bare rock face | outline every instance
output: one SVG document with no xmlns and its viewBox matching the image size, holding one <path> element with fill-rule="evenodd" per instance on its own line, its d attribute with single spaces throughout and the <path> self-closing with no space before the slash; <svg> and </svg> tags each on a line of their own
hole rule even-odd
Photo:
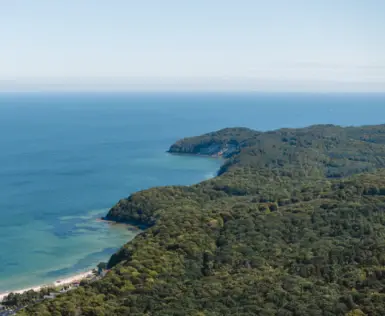
<svg viewBox="0 0 385 316">
<path fill-rule="evenodd" d="M 171 146 L 168 152 L 180 154 L 189 154 L 211 156 L 222 156 L 227 158 L 239 152 L 241 148 L 247 146 L 249 140 L 259 135 L 259 132 L 254 131 L 247 128 L 227 128 L 214 132 L 205 134 L 200 136 L 185 138 L 178 141 Z"/>
</svg>

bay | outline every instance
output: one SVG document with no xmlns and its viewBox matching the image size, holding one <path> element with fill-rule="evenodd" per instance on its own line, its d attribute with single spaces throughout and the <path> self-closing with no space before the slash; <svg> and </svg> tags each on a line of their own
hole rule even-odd
<svg viewBox="0 0 385 316">
<path fill-rule="evenodd" d="M 176 184 L 189 185 L 214 176 L 220 165 L 220 160 L 208 158 L 170 155 L 165 152 L 172 143 L 183 137 L 197 135 L 230 126 L 244 126 L 261 130 L 267 130 L 285 127 L 301 127 L 313 124 L 363 125 L 385 123 L 385 94 L 332 94 L 188 93 L 1 93 L 0 101 L 0 292 L 18 289 L 49 282 L 91 267 L 100 261 L 104 261 L 123 244 L 134 237 L 136 233 L 121 225 L 109 225 L 95 220 L 103 216 L 114 203 L 133 192 L 155 186 Z"/>
</svg>

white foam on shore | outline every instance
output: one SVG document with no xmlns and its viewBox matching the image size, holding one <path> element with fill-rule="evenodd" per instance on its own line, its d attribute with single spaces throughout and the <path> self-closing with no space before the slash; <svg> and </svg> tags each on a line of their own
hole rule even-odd
<svg viewBox="0 0 385 316">
<path fill-rule="evenodd" d="M 204 177 L 205 180 L 208 180 L 213 178 L 216 177 L 217 173 L 218 172 L 208 172 L 210 173 L 206 173 Z"/>
<path fill-rule="evenodd" d="M 21 294 L 30 290 L 36 291 L 40 291 L 42 288 L 49 287 L 58 287 L 58 286 L 71 284 L 77 281 L 80 281 L 86 278 L 91 274 L 92 274 L 92 270 L 89 270 L 89 271 L 74 275 L 66 278 L 60 279 L 53 283 L 49 284 L 40 285 L 35 287 L 27 288 L 19 290 L 0 293 L 0 302 L 2 302 L 4 298 L 5 297 L 9 295 L 11 293 L 17 293 Z"/>
</svg>

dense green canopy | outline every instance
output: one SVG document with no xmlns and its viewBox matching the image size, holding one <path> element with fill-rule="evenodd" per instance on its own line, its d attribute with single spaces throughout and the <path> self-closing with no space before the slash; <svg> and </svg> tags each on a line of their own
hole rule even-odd
<svg viewBox="0 0 385 316">
<path fill-rule="evenodd" d="M 385 315 L 385 168 L 385 136 L 385 126 L 350 127 L 346 128 L 328 125 L 319 125 L 301 129 L 285 129 L 264 133 L 242 128 L 227 129 L 197 137 L 184 139 L 171 146 L 170 151 L 176 153 L 211 154 L 223 154 L 227 159 L 216 178 L 191 186 L 173 186 L 154 188 L 136 193 L 114 206 L 107 215 L 108 219 L 146 225 L 146 230 L 124 246 L 109 260 L 108 265 L 112 270 L 101 280 L 81 287 L 57 298 L 28 307 L 19 315 L 165 315 L 193 315 L 197 316 L 248 315 L 308 316 L 313 315 Z"/>
</svg>

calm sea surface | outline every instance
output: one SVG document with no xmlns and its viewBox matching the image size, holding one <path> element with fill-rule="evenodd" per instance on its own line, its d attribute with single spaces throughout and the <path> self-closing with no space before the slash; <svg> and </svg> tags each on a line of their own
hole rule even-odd
<svg viewBox="0 0 385 316">
<path fill-rule="evenodd" d="M 276 129 L 282 127 L 298 127 L 319 123 L 330 123 L 342 125 L 353 125 L 385 123 L 385 94 L 212 94 L 164 93 L 141 94 L 53 93 L 10 94 L 2 93 L 0 100 L 0 292 L 50 282 L 93 266 L 100 261 L 104 261 L 125 242 L 131 239 L 135 234 L 122 225 L 111 226 L 97 221 L 115 202 L 135 191 L 154 186 L 174 184 L 192 184 L 213 176 L 220 165 L 220 160 L 206 158 L 168 155 L 165 151 L 177 139 L 231 126 L 244 126 L 262 130 Z"/>
</svg>

